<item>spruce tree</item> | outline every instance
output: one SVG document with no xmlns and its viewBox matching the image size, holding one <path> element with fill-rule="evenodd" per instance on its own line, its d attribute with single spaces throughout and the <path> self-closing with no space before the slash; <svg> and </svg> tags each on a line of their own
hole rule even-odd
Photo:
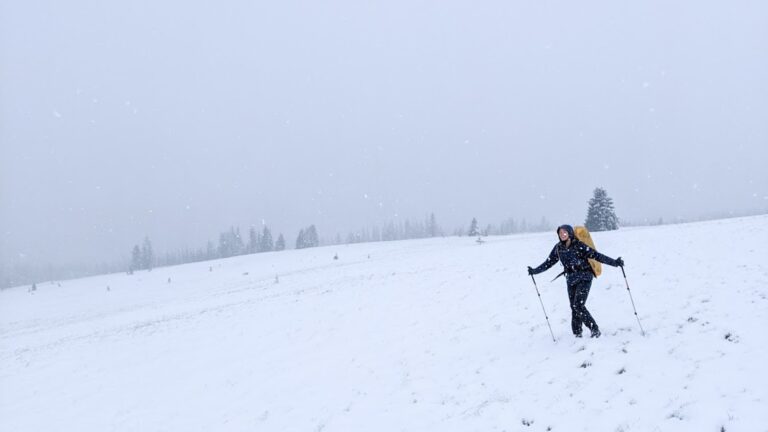
<svg viewBox="0 0 768 432">
<path fill-rule="evenodd" d="M 224 258 L 231 256 L 230 252 L 231 248 L 229 238 L 226 232 L 222 232 L 224 233 L 220 233 L 219 239 L 218 252 L 218 256 Z"/>
<path fill-rule="evenodd" d="M 284 250 L 286 246 L 284 237 L 282 233 L 280 233 L 277 240 L 275 244 L 275 251 L 282 251 Z"/>
<path fill-rule="evenodd" d="M 140 247 L 137 245 L 135 245 L 132 251 L 131 263 L 130 270 L 131 272 L 142 268 L 142 256 Z"/>
<path fill-rule="evenodd" d="M 476 236 L 480 235 L 480 232 L 478 227 L 478 223 L 476 219 L 477 218 L 473 218 L 468 232 L 468 236 Z"/>
<path fill-rule="evenodd" d="M 319 246 L 319 239 L 317 231 L 315 226 L 311 225 L 306 232 L 306 247 L 315 247 Z"/>
<path fill-rule="evenodd" d="M 431 213 L 427 223 L 427 235 L 430 237 L 436 237 L 440 235 L 440 229 L 437 223 L 434 213 Z"/>
<path fill-rule="evenodd" d="M 259 251 L 262 252 L 268 252 L 273 251 L 274 247 L 271 231 L 265 226 L 261 235 Z"/>
<path fill-rule="evenodd" d="M 219 243 L 219 255 L 223 258 L 239 255 L 245 252 L 245 246 L 240 235 L 239 228 L 231 227 L 229 231 L 220 234 Z"/>
<path fill-rule="evenodd" d="M 316 228 L 313 224 L 307 228 L 300 230 L 299 234 L 296 241 L 296 249 L 301 249 L 306 248 L 315 247 L 319 246 L 319 239 Z"/>
<path fill-rule="evenodd" d="M 234 245 L 234 255 L 240 255 L 245 253 L 245 245 L 241 236 L 239 226 L 233 231 Z"/>
<path fill-rule="evenodd" d="M 593 197 L 589 202 L 588 212 L 585 223 L 586 228 L 591 231 L 606 231 L 618 229 L 618 219 L 615 213 L 612 200 L 604 189 L 599 187 L 594 190 Z"/>
<path fill-rule="evenodd" d="M 151 243 L 148 237 L 145 237 L 141 250 L 141 261 L 143 269 L 151 270 L 154 264 L 154 255 Z"/>
<path fill-rule="evenodd" d="M 249 242 L 247 248 L 249 253 L 255 253 L 259 251 L 259 247 L 261 239 L 260 239 L 255 227 L 251 226 L 249 233 Z"/>
</svg>

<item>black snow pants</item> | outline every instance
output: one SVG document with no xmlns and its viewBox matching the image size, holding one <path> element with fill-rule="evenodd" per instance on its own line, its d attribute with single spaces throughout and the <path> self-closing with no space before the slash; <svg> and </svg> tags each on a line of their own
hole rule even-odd
<svg viewBox="0 0 768 432">
<path fill-rule="evenodd" d="M 568 292 L 571 310 L 572 310 L 572 320 L 571 324 L 574 335 L 580 335 L 582 332 L 582 325 L 586 325 L 592 332 L 598 331 L 598 326 L 588 310 L 586 309 L 585 305 L 591 286 L 592 280 L 578 280 L 568 284 Z"/>
</svg>

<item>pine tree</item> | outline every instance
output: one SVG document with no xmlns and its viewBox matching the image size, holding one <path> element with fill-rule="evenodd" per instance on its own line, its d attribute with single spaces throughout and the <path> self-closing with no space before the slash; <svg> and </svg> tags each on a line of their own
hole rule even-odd
<svg viewBox="0 0 768 432">
<path fill-rule="evenodd" d="M 430 237 L 436 237 L 440 235 L 440 231 L 441 231 L 437 223 L 434 213 L 431 213 L 427 223 L 427 235 Z"/>
<path fill-rule="evenodd" d="M 478 223 L 476 219 L 477 218 L 473 218 L 468 232 L 468 236 L 472 236 L 471 237 L 480 235 L 480 232 L 478 227 Z"/>
<path fill-rule="evenodd" d="M 260 239 L 255 227 L 251 226 L 249 233 L 249 242 L 247 248 L 249 253 L 254 253 L 258 252 L 260 243 Z"/>
<path fill-rule="evenodd" d="M 275 244 L 275 251 L 282 251 L 284 250 L 286 246 L 284 237 L 282 233 L 280 233 L 277 240 Z"/>
<path fill-rule="evenodd" d="M 143 244 L 141 248 L 141 264 L 143 269 L 151 270 L 154 265 L 155 258 L 151 243 L 148 237 L 145 237 Z"/>
<path fill-rule="evenodd" d="M 241 238 L 239 228 L 231 227 L 229 231 L 220 234 L 219 243 L 219 256 L 223 258 L 229 257 L 242 254 L 245 250 L 245 247 Z"/>
<path fill-rule="evenodd" d="M 261 235 L 259 251 L 262 252 L 268 252 L 273 251 L 274 247 L 271 231 L 265 226 Z"/>
<path fill-rule="evenodd" d="M 141 269 L 143 264 L 142 261 L 142 256 L 140 247 L 137 245 L 135 245 L 132 251 L 131 263 L 130 270 L 131 272 L 137 270 Z"/>
<path fill-rule="evenodd" d="M 598 187 L 594 191 L 593 197 L 589 202 L 588 212 L 585 223 L 586 228 L 591 231 L 605 231 L 618 229 L 618 219 L 615 213 L 612 200 L 604 189 Z"/>
<path fill-rule="evenodd" d="M 307 228 L 300 230 L 299 234 L 296 241 L 296 249 L 301 249 L 306 248 L 315 247 L 319 246 L 319 239 L 316 228 L 313 224 Z"/>
<path fill-rule="evenodd" d="M 239 226 L 233 231 L 234 245 L 234 255 L 240 255 L 245 253 L 245 245 L 241 236 Z"/>
<path fill-rule="evenodd" d="M 231 247 L 229 238 L 226 232 L 222 232 L 224 233 L 220 233 L 219 239 L 218 250 L 218 256 L 224 258 L 231 257 L 231 252 L 230 254 Z"/>
<path fill-rule="evenodd" d="M 319 246 L 319 239 L 317 231 L 315 226 L 311 225 L 307 230 L 305 234 L 306 234 L 306 247 L 315 247 Z"/>
</svg>

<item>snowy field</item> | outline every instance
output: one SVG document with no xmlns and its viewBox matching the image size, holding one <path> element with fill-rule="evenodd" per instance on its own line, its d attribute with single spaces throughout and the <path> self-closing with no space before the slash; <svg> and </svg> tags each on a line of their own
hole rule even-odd
<svg viewBox="0 0 768 432">
<path fill-rule="evenodd" d="M 624 230 L 593 234 L 598 250 L 612 257 L 623 256 L 632 293 L 647 336 L 642 338 L 620 270 L 604 266 L 604 275 L 595 281 L 587 305 L 603 330 L 603 338 L 575 340 L 570 333 L 570 312 L 563 278 L 551 283 L 560 266 L 536 277 L 557 341 L 552 340 L 526 266 L 541 264 L 556 241 L 555 233 L 493 237 L 480 246 L 471 238 L 449 238 L 330 247 L 254 255 L 140 272 L 40 284 L 34 294 L 21 287 L 0 291 L 0 431 L 43 431 L 761 431 L 768 431 L 768 216 Z"/>
</svg>

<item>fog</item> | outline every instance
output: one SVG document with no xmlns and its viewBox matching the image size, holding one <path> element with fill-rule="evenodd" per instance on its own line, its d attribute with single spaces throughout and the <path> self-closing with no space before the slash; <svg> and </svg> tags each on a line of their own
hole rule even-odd
<svg viewBox="0 0 768 432">
<path fill-rule="evenodd" d="M 291 245 L 299 229 L 315 223 L 322 238 L 403 219 L 421 220 L 433 212 L 446 232 L 477 218 L 483 226 L 510 217 L 538 222 L 543 216 L 553 224 L 582 222 L 594 187 L 605 187 L 622 221 L 693 219 L 768 211 L 768 171 L 763 167 L 768 149 L 768 8 L 764 2 L 573 2 L 283 1 L 165 2 L 29 1 L 0 0 L 0 259 L 5 263 L 66 264 L 126 260 L 132 247 L 148 235 L 158 253 L 203 245 L 231 226 L 268 226 Z"/>
</svg>

